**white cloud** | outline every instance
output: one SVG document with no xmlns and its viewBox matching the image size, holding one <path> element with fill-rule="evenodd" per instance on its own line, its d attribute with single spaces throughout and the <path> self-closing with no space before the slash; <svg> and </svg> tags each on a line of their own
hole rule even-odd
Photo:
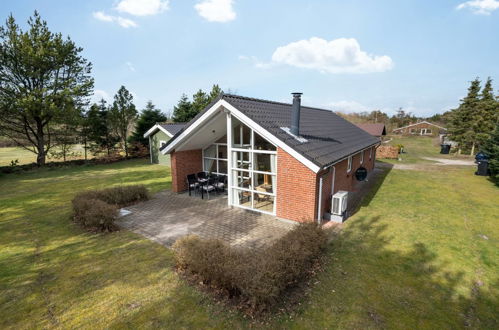
<svg viewBox="0 0 499 330">
<path fill-rule="evenodd" d="M 108 15 L 101 11 L 98 11 L 93 13 L 93 17 L 101 21 L 108 22 L 112 22 L 116 23 L 125 28 L 133 27 L 137 27 L 138 26 L 134 21 L 118 16 L 116 16 Z"/>
<path fill-rule="evenodd" d="M 126 62 L 126 65 L 130 71 L 135 72 L 136 70 L 134 66 L 131 62 Z"/>
<path fill-rule="evenodd" d="M 308 40 L 302 40 L 279 47 L 275 50 L 272 56 L 272 62 L 279 64 L 285 64 L 301 68 L 314 69 L 324 73 L 362 73 L 381 72 L 389 70 L 393 68 L 393 60 L 388 56 L 378 56 L 369 54 L 361 50 L 359 44 L 355 38 L 341 38 L 328 41 L 317 37 L 313 37 Z"/>
<path fill-rule="evenodd" d="M 236 18 L 236 14 L 233 8 L 233 0 L 203 0 L 194 6 L 199 15 L 204 18 L 208 21 L 213 22 L 226 22 L 234 20 Z"/>
<path fill-rule="evenodd" d="M 136 16 L 144 16 L 155 15 L 168 10 L 169 8 L 169 0 L 122 0 L 116 5 L 115 9 L 121 12 L 127 13 Z"/>
<path fill-rule="evenodd" d="M 476 14 L 489 15 L 495 10 L 499 9 L 499 1 L 495 0 L 472 0 L 460 4 L 455 8 L 459 9 L 457 10 L 469 8 L 471 10 Z"/>
<path fill-rule="evenodd" d="M 329 108 L 333 110 L 334 111 L 338 111 L 346 113 L 371 111 L 369 110 L 371 109 L 362 104 L 355 101 L 351 101 L 343 100 L 341 101 L 331 102 L 326 106 Z"/>
</svg>

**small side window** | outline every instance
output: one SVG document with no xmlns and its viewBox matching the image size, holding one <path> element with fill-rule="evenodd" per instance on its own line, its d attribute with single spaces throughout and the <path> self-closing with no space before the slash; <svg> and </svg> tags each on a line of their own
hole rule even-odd
<svg viewBox="0 0 499 330">
<path fill-rule="evenodd" d="M 364 151 L 365 150 L 361 151 L 360 156 L 360 164 L 363 164 L 364 160 Z"/>
<path fill-rule="evenodd" d="M 160 148 L 161 148 L 165 145 L 166 145 L 167 142 L 163 140 L 161 140 L 160 143 Z"/>
<path fill-rule="evenodd" d="M 372 159 L 372 153 L 373 149 L 371 146 L 369 154 L 369 159 Z"/>
<path fill-rule="evenodd" d="M 352 156 L 349 156 L 348 159 L 347 173 L 349 173 L 352 169 Z"/>
</svg>

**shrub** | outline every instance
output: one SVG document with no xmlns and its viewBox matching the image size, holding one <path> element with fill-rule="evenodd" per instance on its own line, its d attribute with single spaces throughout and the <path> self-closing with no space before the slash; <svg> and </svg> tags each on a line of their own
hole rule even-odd
<svg viewBox="0 0 499 330">
<path fill-rule="evenodd" d="M 148 200 L 150 196 L 147 188 L 143 185 L 133 185 L 129 186 L 121 186 L 109 188 L 101 190 L 92 190 L 83 192 L 78 194 L 77 196 L 88 199 L 97 199 L 105 202 L 109 204 L 117 205 L 121 207 L 125 206 L 141 201 Z"/>
<path fill-rule="evenodd" d="M 271 246 L 261 250 L 251 251 L 231 248 L 224 243 L 217 240 L 205 240 L 195 236 L 188 236 L 180 239 L 173 245 L 177 267 L 190 275 L 199 276 L 203 281 L 224 291 L 229 297 L 239 296 L 255 310 L 262 310 L 275 304 L 286 289 L 296 284 L 307 275 L 327 243 L 326 235 L 322 229 L 315 224 L 301 224 L 278 240 Z"/>
<path fill-rule="evenodd" d="M 100 200 L 77 197 L 72 202 L 73 206 L 74 220 L 86 228 L 91 229 L 95 229 L 103 231 L 114 231 L 116 228 L 114 222 L 118 214 L 118 209 L 116 205 L 112 205 Z"/>
<path fill-rule="evenodd" d="M 73 214 L 74 220 L 80 224 L 85 228 L 92 229 L 97 229 L 103 231 L 113 231 L 117 228 L 114 222 L 118 215 L 118 208 L 141 201 L 149 199 L 149 194 L 144 185 L 134 185 L 132 186 L 124 186 L 116 187 L 100 190 L 94 190 L 82 192 L 76 195 L 72 201 L 73 209 Z"/>
</svg>

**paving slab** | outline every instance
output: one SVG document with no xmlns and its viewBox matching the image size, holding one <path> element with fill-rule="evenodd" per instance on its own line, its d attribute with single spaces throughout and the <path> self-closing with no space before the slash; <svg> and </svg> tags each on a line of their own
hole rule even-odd
<svg viewBox="0 0 499 330">
<path fill-rule="evenodd" d="M 232 246 L 248 248 L 261 248 L 269 245 L 294 227 L 295 223 L 280 220 L 274 216 L 227 206 L 227 195 L 212 195 L 216 197 L 207 200 L 196 196 L 190 196 L 186 193 L 179 194 L 166 190 L 155 195 L 151 200 L 124 208 L 131 213 L 121 217 L 117 223 L 122 227 L 142 235 L 149 239 L 169 247 L 180 237 L 190 234 L 194 234 L 207 239 L 221 239 Z"/>
</svg>

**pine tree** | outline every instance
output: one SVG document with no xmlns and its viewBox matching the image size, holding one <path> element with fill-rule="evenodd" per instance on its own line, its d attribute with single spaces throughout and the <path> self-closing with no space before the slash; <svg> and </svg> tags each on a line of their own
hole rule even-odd
<svg viewBox="0 0 499 330">
<path fill-rule="evenodd" d="M 489 77 L 481 92 L 479 101 L 473 124 L 473 129 L 475 133 L 476 143 L 478 147 L 483 146 L 485 142 L 489 139 L 495 128 L 498 119 L 499 109 L 499 103 L 494 96 L 492 84 L 492 79 Z"/>
<path fill-rule="evenodd" d="M 484 153 L 488 156 L 489 164 L 489 169 L 491 173 L 491 177 L 494 182 L 499 186 L 499 123 L 497 123 L 495 129 L 488 140 L 484 144 L 483 149 Z"/>
<path fill-rule="evenodd" d="M 150 145 L 148 139 L 143 136 L 147 131 L 157 123 L 166 122 L 167 118 L 161 111 L 161 110 L 156 108 L 154 104 L 150 101 L 148 101 L 147 105 L 142 111 L 136 125 L 134 134 L 130 138 L 130 142 L 138 142 L 146 146 Z"/>
<path fill-rule="evenodd" d="M 177 105 L 174 107 L 173 114 L 173 122 L 187 122 L 193 119 L 196 115 L 202 111 L 214 100 L 221 94 L 223 93 L 222 89 L 216 84 L 214 84 L 209 94 L 200 89 L 193 95 L 193 100 L 194 101 L 190 102 L 187 96 L 183 94 Z"/>
<path fill-rule="evenodd" d="M 187 122 L 191 119 L 191 110 L 192 106 L 191 103 L 188 98 L 187 95 L 183 94 L 181 98 L 173 110 L 173 118 L 172 118 L 174 122 L 178 122 L 180 123 Z"/>
<path fill-rule="evenodd" d="M 134 123 L 137 118 L 137 111 L 135 106 L 133 103 L 133 97 L 131 93 L 123 86 L 121 86 L 114 98 L 113 106 L 111 107 L 110 116 L 112 125 L 122 142 L 126 157 L 128 157 L 129 152 L 128 147 L 128 134 Z"/>
<path fill-rule="evenodd" d="M 109 156 L 114 149 L 119 140 L 119 138 L 112 129 L 110 117 L 110 110 L 105 100 L 102 98 L 99 104 L 93 104 L 90 108 L 86 115 L 86 125 L 88 130 L 87 136 L 90 143 L 90 148 L 95 155 L 104 150 L 105 150 Z"/>
<path fill-rule="evenodd" d="M 448 133 L 452 136 L 452 140 L 459 144 L 459 153 L 464 148 L 468 149 L 470 147 L 473 152 L 476 141 L 476 135 L 473 130 L 476 120 L 476 113 L 480 99 L 479 97 L 481 81 L 477 78 L 472 81 L 470 87 L 469 86 L 467 96 L 461 100 L 461 103 L 458 108 L 452 110 L 452 114 L 449 127 Z"/>
</svg>

